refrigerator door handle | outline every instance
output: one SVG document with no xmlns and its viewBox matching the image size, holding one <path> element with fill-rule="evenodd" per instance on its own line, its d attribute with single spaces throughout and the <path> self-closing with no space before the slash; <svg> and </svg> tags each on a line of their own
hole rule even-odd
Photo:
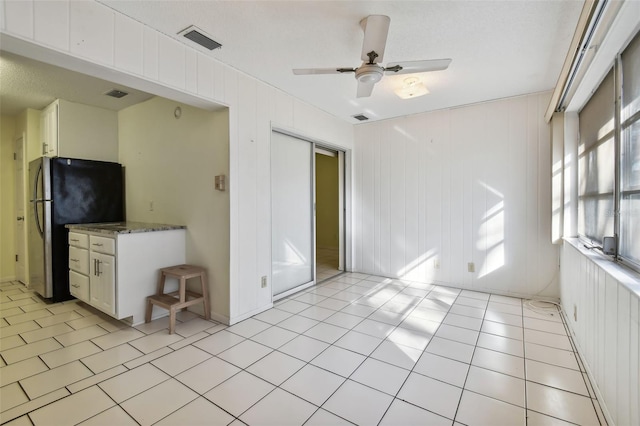
<svg viewBox="0 0 640 426">
<path fill-rule="evenodd" d="M 33 204 L 34 213 L 36 225 L 37 230 L 41 237 L 44 237 L 44 230 L 40 221 L 38 207 L 39 202 L 43 200 L 38 198 L 38 187 L 40 182 L 40 178 L 42 174 L 42 170 L 43 166 L 40 162 L 34 181 L 33 192 L 33 196 L 31 201 Z"/>
</svg>

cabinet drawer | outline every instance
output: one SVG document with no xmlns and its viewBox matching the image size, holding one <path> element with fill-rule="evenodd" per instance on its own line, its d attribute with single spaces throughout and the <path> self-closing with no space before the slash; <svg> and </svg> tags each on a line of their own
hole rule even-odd
<svg viewBox="0 0 640 426">
<path fill-rule="evenodd" d="M 91 235 L 90 238 L 90 249 L 93 251 L 106 254 L 115 255 L 115 239 Z"/>
<path fill-rule="evenodd" d="M 72 246 L 69 246 L 69 269 L 73 270 L 82 274 L 89 275 L 89 254 L 88 250 Z"/>
<path fill-rule="evenodd" d="M 68 241 L 69 245 L 87 249 L 88 247 L 89 249 L 89 236 L 86 234 L 82 234 L 73 232 L 69 232 Z"/>
<path fill-rule="evenodd" d="M 77 273 L 73 271 L 69 271 L 69 281 L 70 291 L 71 295 L 81 300 L 86 302 L 90 302 L 89 295 L 89 277 Z"/>
</svg>

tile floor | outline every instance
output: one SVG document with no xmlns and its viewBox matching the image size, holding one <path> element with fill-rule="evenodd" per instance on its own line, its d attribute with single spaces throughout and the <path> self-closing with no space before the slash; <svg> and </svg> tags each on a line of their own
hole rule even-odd
<svg viewBox="0 0 640 426">
<path fill-rule="evenodd" d="M 338 249 L 322 248 L 316 248 L 316 267 L 317 281 L 321 282 L 327 279 L 342 273 L 338 268 L 339 264 L 339 253 Z"/>
<path fill-rule="evenodd" d="M 181 313 L 175 335 L 168 335 L 167 318 L 131 328 L 75 301 L 46 305 L 20 284 L 0 283 L 0 423 L 15 425 L 183 425 L 206 424 L 235 425 L 377 425 L 527 425 L 605 424 L 604 417 L 560 316 L 533 311 L 520 299 L 348 273 L 278 302 L 272 309 L 230 327 L 204 320 L 188 312 Z"/>
</svg>

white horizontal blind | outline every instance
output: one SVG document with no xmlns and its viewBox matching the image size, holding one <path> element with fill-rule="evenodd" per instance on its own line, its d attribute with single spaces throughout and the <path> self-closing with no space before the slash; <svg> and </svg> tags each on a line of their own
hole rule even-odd
<svg viewBox="0 0 640 426">
<path fill-rule="evenodd" d="M 615 112 L 614 74 L 612 69 L 579 114 L 580 139 L 578 151 L 579 196 L 578 209 L 578 231 L 579 235 L 601 245 L 604 236 L 614 236 L 614 198 L 615 164 L 614 116 Z"/>
<path fill-rule="evenodd" d="M 271 143 L 271 162 L 272 236 L 272 289 L 274 298 L 307 283 L 313 281 L 314 252 L 313 247 L 312 172 L 313 144 L 278 132 L 273 132 Z"/>
<path fill-rule="evenodd" d="M 631 262 L 640 268 L 640 32 L 621 55 L 622 69 L 622 100 L 621 123 L 622 132 L 621 163 L 620 239 L 620 254 L 623 259 Z"/>
</svg>

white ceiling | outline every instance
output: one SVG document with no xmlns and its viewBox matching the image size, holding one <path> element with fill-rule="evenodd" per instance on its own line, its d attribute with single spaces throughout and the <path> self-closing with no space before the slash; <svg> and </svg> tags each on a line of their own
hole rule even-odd
<svg viewBox="0 0 640 426">
<path fill-rule="evenodd" d="M 353 115 L 363 113 L 373 120 L 382 119 L 547 90 L 554 88 L 584 2 L 575 0 L 422 1 L 195 1 L 97 0 L 102 3 L 191 46 L 192 42 L 176 34 L 192 24 L 197 26 L 224 46 L 211 52 L 197 47 L 212 57 L 343 119 L 354 122 Z M 387 76 L 377 84 L 370 98 L 356 98 L 356 81 L 353 74 L 335 75 L 293 76 L 292 68 L 359 67 L 363 33 L 358 21 L 371 14 L 387 14 L 391 19 L 383 65 L 392 62 L 446 58 L 454 59 L 448 70 L 417 75 L 432 93 L 419 98 L 401 100 L 393 92 L 407 75 Z"/>
<path fill-rule="evenodd" d="M 152 95 L 120 84 L 116 84 L 90 76 L 54 66 L 30 59 L 4 51 L 0 51 L 0 110 L 3 115 L 13 116 L 18 114 L 27 108 L 41 110 L 56 99 L 60 98 L 70 101 L 116 111 L 149 99 Z M 118 99 L 103 94 L 112 89 L 116 89 L 127 92 L 127 96 Z"/>
</svg>

